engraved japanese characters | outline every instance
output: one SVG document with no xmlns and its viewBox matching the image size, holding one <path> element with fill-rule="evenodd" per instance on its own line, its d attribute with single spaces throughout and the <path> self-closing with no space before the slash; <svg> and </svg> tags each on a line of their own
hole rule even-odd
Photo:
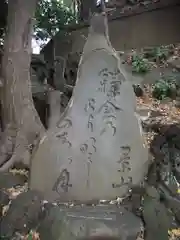
<svg viewBox="0 0 180 240">
<path fill-rule="evenodd" d="M 136 101 L 132 85 L 125 75 L 119 60 L 115 51 L 110 44 L 107 36 L 102 31 L 94 33 L 92 25 L 79 66 L 76 85 L 68 107 L 54 128 L 49 129 L 46 138 L 42 142 L 32 161 L 32 165 L 30 187 L 44 192 L 46 199 L 54 200 L 59 199 L 63 201 L 73 200 L 86 201 L 104 199 L 112 199 L 118 196 L 123 196 L 128 192 L 128 188 L 135 184 L 139 184 L 143 179 L 147 172 L 149 163 L 147 150 L 144 145 L 136 112 Z M 101 20 L 104 21 L 105 16 L 103 15 Z M 94 16 L 93 25 L 97 16 Z"/>
</svg>

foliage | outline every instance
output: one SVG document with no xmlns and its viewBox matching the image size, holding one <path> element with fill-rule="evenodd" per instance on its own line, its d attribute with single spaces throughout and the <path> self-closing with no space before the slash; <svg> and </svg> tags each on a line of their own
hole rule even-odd
<svg viewBox="0 0 180 240">
<path fill-rule="evenodd" d="M 166 60 L 169 54 L 169 49 L 163 46 L 158 47 L 154 48 L 154 54 L 157 62 L 158 59 L 159 61 Z"/>
<path fill-rule="evenodd" d="M 150 70 L 150 66 L 147 60 L 143 58 L 143 56 L 135 54 L 133 55 L 132 56 L 131 62 L 132 66 L 132 71 L 136 73 L 146 73 Z"/>
<path fill-rule="evenodd" d="M 35 36 L 37 40 L 47 40 L 47 39 L 52 37 L 53 36 L 60 30 L 65 33 L 64 27 L 68 24 L 75 23 L 76 19 L 74 15 L 70 9 L 64 5 L 61 1 L 54 0 L 48 1 L 50 0 L 40 0 L 37 7 L 36 12 L 35 19 L 36 17 L 35 32 Z"/>
<path fill-rule="evenodd" d="M 76 20 L 75 16 L 70 9 L 63 4 L 62 1 L 54 0 L 39 0 L 35 15 L 35 36 L 37 40 L 46 40 L 51 37 L 55 35 L 58 31 L 64 29 L 64 26 L 68 24 L 76 22 Z M 0 40 L 2 40 L 5 28 L 6 28 L 6 23 L 8 11 L 7 6 L 7 1 L 3 0 L 0 4 Z"/>
<path fill-rule="evenodd" d="M 3 42 L 3 39 L 5 31 L 5 27 L 7 22 L 7 5 L 6 0 L 1 0 L 0 7 L 0 46 Z"/>
<path fill-rule="evenodd" d="M 169 97 L 172 98 L 176 95 L 177 88 L 178 88 L 176 83 L 176 79 L 172 76 L 167 76 L 169 77 L 163 77 L 157 81 L 156 82 L 153 87 L 152 94 L 153 97 L 159 100 L 162 100 Z"/>
<path fill-rule="evenodd" d="M 32 230 L 31 230 L 27 236 L 26 235 L 25 240 L 40 240 L 39 234 L 36 232 Z"/>
<path fill-rule="evenodd" d="M 167 59 L 171 52 L 170 46 L 160 46 L 152 48 L 151 48 L 146 51 L 145 50 L 144 57 L 150 59 L 155 62 L 162 62 L 166 60 L 167 60 Z"/>
</svg>

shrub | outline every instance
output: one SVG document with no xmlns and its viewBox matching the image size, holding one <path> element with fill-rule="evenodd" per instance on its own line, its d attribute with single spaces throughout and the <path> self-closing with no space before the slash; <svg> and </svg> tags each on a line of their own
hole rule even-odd
<svg viewBox="0 0 180 240">
<path fill-rule="evenodd" d="M 146 73 L 150 70 L 150 66 L 147 60 L 145 59 L 140 55 L 133 54 L 135 55 L 132 55 L 131 61 L 132 67 L 132 71 L 136 73 Z"/>
<path fill-rule="evenodd" d="M 156 82 L 153 87 L 152 92 L 152 96 L 157 99 L 160 100 L 162 100 L 169 97 L 170 98 L 172 98 L 176 96 L 177 88 L 176 79 L 174 77 L 170 76 L 168 77 L 163 77 L 157 81 Z"/>
<path fill-rule="evenodd" d="M 171 48 L 167 46 L 158 46 L 160 47 L 148 48 L 149 49 L 145 50 L 144 55 L 144 57 L 150 59 L 155 62 L 159 62 L 159 63 L 164 61 L 167 60 L 168 57 L 171 53 Z"/>
</svg>

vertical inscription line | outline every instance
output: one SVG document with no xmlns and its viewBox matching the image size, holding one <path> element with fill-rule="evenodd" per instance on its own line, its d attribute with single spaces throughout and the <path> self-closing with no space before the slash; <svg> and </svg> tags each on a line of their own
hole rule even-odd
<svg viewBox="0 0 180 240">
<path fill-rule="evenodd" d="M 96 139 L 94 137 L 90 137 L 89 140 L 88 140 L 84 143 L 80 145 L 80 150 L 83 155 L 84 153 L 84 156 L 87 168 L 87 180 L 86 185 L 88 189 L 90 185 L 89 183 L 90 173 L 91 168 L 92 160 L 93 155 L 96 151 L 97 150 L 95 144 L 96 146 Z"/>
<path fill-rule="evenodd" d="M 120 182 L 116 183 L 112 183 L 112 187 L 115 188 L 119 188 L 125 185 L 131 185 L 133 180 L 131 176 L 129 176 L 130 170 L 131 172 L 130 159 L 131 147 L 129 145 L 125 145 L 120 147 L 121 152 L 119 160 L 117 161 L 118 165 L 118 170 L 117 170 L 120 175 Z M 124 175 L 126 176 L 121 176 Z"/>
</svg>

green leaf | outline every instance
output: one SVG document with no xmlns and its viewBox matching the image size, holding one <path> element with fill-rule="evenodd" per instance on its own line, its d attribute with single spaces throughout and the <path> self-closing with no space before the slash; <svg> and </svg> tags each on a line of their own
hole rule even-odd
<svg viewBox="0 0 180 240">
<path fill-rule="evenodd" d="M 33 240 L 33 233 L 31 231 L 28 235 L 27 240 Z"/>
<path fill-rule="evenodd" d="M 76 18 L 75 16 L 69 8 L 60 1 L 54 0 L 40 0 L 37 7 L 35 16 L 36 20 L 35 28 L 36 38 L 41 40 L 45 40 L 54 36 L 57 32 L 63 30 L 64 32 L 64 27 L 68 25 L 76 22 Z"/>
</svg>

